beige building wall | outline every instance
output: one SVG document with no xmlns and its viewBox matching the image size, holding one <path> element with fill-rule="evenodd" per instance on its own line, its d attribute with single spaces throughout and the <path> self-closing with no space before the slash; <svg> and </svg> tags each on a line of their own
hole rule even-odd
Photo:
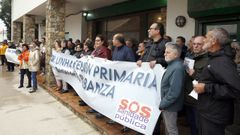
<svg viewBox="0 0 240 135">
<path fill-rule="evenodd" d="M 81 14 L 76 14 L 78 15 L 73 15 L 66 17 L 65 22 L 66 20 L 65 25 L 65 32 L 66 32 L 70 33 L 65 35 L 66 39 L 71 38 L 72 38 L 74 42 L 76 39 L 80 39 L 81 35 L 81 21 L 82 17 Z"/>
<path fill-rule="evenodd" d="M 47 1 L 48 0 L 12 0 L 12 21 L 15 21 L 29 12 L 39 6 Z"/>
<path fill-rule="evenodd" d="M 166 35 L 168 35 L 172 37 L 174 42 L 177 36 L 181 36 L 185 37 L 187 42 L 188 42 L 191 37 L 195 34 L 195 21 L 194 19 L 189 17 L 187 13 L 187 0 L 167 0 L 167 20 Z M 182 28 L 176 26 L 175 21 L 176 17 L 181 15 L 186 17 L 186 23 L 184 27 L 180 27 Z"/>
</svg>

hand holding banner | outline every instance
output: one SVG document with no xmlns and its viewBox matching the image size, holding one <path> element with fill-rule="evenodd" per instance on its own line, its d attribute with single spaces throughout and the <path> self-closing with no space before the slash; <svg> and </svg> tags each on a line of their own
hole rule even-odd
<svg viewBox="0 0 240 135">
<path fill-rule="evenodd" d="M 159 106 L 160 102 L 160 82 L 163 74 L 165 70 L 158 64 L 154 69 L 149 68 L 149 63 L 143 63 L 141 68 L 137 66 L 135 62 L 127 62 L 109 61 L 104 59 L 98 58 L 85 57 L 78 59 L 72 56 L 67 55 L 53 51 L 52 56 L 50 63 L 58 75 L 61 79 L 67 82 L 75 89 L 78 94 L 88 105 L 104 115 L 117 122 L 121 124 L 144 134 L 152 134 L 154 128 L 158 118 L 160 114 Z"/>
<path fill-rule="evenodd" d="M 18 59 L 17 50 L 15 49 L 7 48 L 5 54 L 7 61 L 12 63 L 19 64 L 20 63 Z"/>
</svg>

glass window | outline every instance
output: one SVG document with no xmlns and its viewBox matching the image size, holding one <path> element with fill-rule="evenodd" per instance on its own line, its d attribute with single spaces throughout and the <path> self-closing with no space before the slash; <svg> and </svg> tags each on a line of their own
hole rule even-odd
<svg viewBox="0 0 240 135">
<path fill-rule="evenodd" d="M 100 20 L 96 20 L 92 22 L 94 24 L 90 25 L 88 29 L 93 33 L 91 34 L 94 38 L 97 34 L 101 34 L 105 36 L 108 40 L 111 40 L 114 34 L 118 33 L 122 33 L 124 34 L 126 39 L 131 38 L 131 39 L 135 39 L 136 41 L 140 41 L 148 37 L 148 32 L 147 32 L 150 25 L 154 22 L 160 22 L 164 24 L 164 27 L 166 24 L 166 9 L 165 7 L 160 9 L 155 10 L 140 12 L 135 14 L 119 16 L 120 17 L 115 17 L 105 18 Z"/>
<path fill-rule="evenodd" d="M 160 9 L 152 12 L 148 14 L 148 25 L 149 27 L 152 23 L 156 22 L 163 23 L 164 26 L 166 26 L 166 8 L 162 8 L 160 11 Z"/>
<path fill-rule="evenodd" d="M 134 17 L 120 18 L 122 19 L 109 20 L 107 24 L 107 35 L 108 39 L 112 39 L 113 35 L 117 33 L 122 33 L 124 34 L 126 38 L 133 38 L 137 40 L 139 40 L 140 32 L 140 17 L 138 16 L 132 16 Z"/>
<path fill-rule="evenodd" d="M 229 32 L 229 34 L 237 34 L 237 24 L 230 24 L 226 25 L 208 25 L 206 29 L 208 30 L 206 31 L 208 31 L 215 28 L 223 28 Z"/>
<path fill-rule="evenodd" d="M 206 31 L 208 31 L 215 28 L 223 28 L 228 31 L 231 39 L 236 39 L 237 37 L 237 24 L 216 24 L 214 25 L 206 25 Z"/>
</svg>

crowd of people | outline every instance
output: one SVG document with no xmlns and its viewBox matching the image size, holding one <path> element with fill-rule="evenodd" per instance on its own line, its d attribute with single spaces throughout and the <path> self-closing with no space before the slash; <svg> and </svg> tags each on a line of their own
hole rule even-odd
<svg viewBox="0 0 240 135">
<path fill-rule="evenodd" d="M 240 44 L 234 40 L 231 44 L 228 32 L 222 28 L 218 28 L 208 31 L 206 35 L 199 35 L 193 36 L 187 45 L 184 37 L 179 35 L 176 39 L 176 43 L 172 43 L 172 37 L 164 35 L 164 25 L 160 23 L 153 23 L 148 30 L 148 38 L 138 44 L 134 43 L 132 39 L 125 39 L 123 34 L 118 33 L 113 36 L 111 43 L 107 43 L 107 39 L 101 35 L 97 35 L 94 40 L 88 38 L 82 42 L 78 39 L 74 44 L 71 38 L 63 41 L 56 39 L 53 47 L 56 52 L 74 56 L 78 58 L 89 55 L 115 61 L 124 61 L 135 62 L 140 68 L 143 62 L 149 62 L 150 68 L 154 68 L 156 64 L 161 64 L 166 70 L 161 81 L 161 102 L 159 108 L 162 113 L 158 120 L 153 133 L 155 135 L 160 135 L 160 124 L 162 119 L 165 126 L 165 133 L 169 135 L 179 135 L 177 123 L 178 112 L 184 109 L 189 126 L 190 124 L 191 135 L 225 135 L 224 131 L 227 125 L 232 124 L 233 114 L 233 101 L 240 98 Z M 33 41 L 30 45 L 21 43 L 17 47 L 21 52 L 18 58 L 20 62 L 20 83 L 19 88 L 23 88 L 24 76 L 26 74 L 28 78 L 28 83 L 27 88 L 33 87 L 29 92 L 36 92 L 37 88 L 37 81 L 36 77 L 39 70 L 43 76 L 45 73 L 45 64 L 46 45 L 44 37 L 41 42 L 37 41 Z M 71 86 L 65 82 L 54 72 L 57 72 L 53 69 L 55 76 L 56 82 L 59 92 L 63 94 L 69 92 Z M 8 45 L 5 40 L 0 48 L 2 66 L 6 61 L 4 54 Z M 195 61 L 194 67 L 190 68 L 183 63 L 186 57 Z M 104 116 L 93 109 L 87 111 L 87 113 L 96 113 L 96 118 L 103 118 Z M 193 90 L 199 95 L 197 100 L 188 94 Z M 7 64 L 11 67 L 8 68 L 9 72 L 14 70 L 14 64 Z M 84 101 L 80 100 L 78 105 L 83 106 L 87 105 Z M 111 120 L 107 122 L 111 124 L 115 122 Z M 123 127 L 123 131 L 127 131 L 127 127 Z M 199 82 L 193 84 L 193 80 Z"/>
</svg>

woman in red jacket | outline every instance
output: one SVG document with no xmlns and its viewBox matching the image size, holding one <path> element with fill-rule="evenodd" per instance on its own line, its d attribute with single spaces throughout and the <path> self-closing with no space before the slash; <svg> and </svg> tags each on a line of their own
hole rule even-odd
<svg viewBox="0 0 240 135">
<path fill-rule="evenodd" d="M 94 46 L 95 50 L 92 53 L 93 56 L 96 57 L 104 58 L 110 60 L 111 58 L 111 50 L 107 48 L 107 43 L 105 39 L 102 35 L 97 35 L 95 39 L 95 43 Z M 96 116 L 96 118 L 102 118 L 105 117 L 101 114 L 97 112 Z M 96 111 L 93 109 L 91 109 L 86 112 L 88 113 L 95 113 Z"/>
<path fill-rule="evenodd" d="M 104 37 L 101 35 L 97 35 L 95 39 L 95 43 L 94 47 L 95 49 L 92 53 L 92 54 L 94 57 L 98 57 L 108 59 L 110 60 L 111 58 L 111 50 L 107 48 L 107 42 L 106 42 Z"/>
</svg>

